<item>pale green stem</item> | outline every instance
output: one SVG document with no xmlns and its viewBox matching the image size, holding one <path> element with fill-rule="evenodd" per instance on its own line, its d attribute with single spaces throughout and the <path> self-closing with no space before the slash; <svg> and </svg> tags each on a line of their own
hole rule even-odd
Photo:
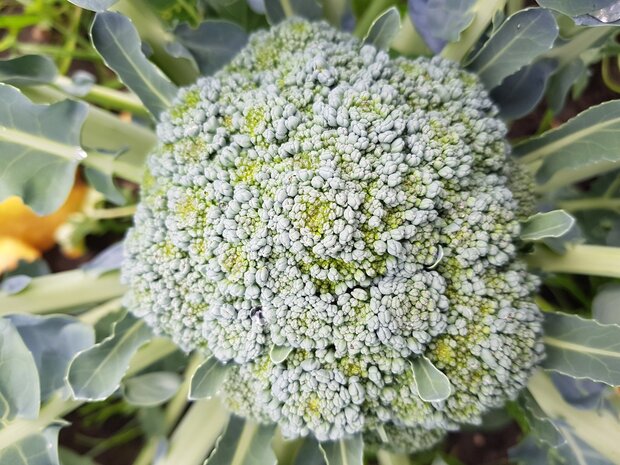
<svg viewBox="0 0 620 465">
<path fill-rule="evenodd" d="M 38 418 L 30 420 L 28 419 L 17 419 L 9 423 L 0 430 L 0 450 L 13 444 L 33 434 L 40 432 L 63 416 L 83 405 L 84 401 L 64 400 L 60 397 L 56 396 L 49 401 L 40 411 Z M 175 346 L 168 340 L 167 350 L 162 350 L 162 339 L 154 339 L 142 348 L 134 357 L 126 376 L 130 376 L 142 370 L 175 350 Z M 147 355 L 148 352 L 153 352 L 153 355 Z"/>
<path fill-rule="evenodd" d="M 89 310 L 78 317 L 81 322 L 86 324 L 90 326 L 94 326 L 97 322 L 107 315 L 116 311 L 120 310 L 122 307 L 122 299 L 118 298 L 117 299 L 113 299 L 105 303 L 94 308 Z"/>
<path fill-rule="evenodd" d="M 373 0 L 364 12 L 361 18 L 359 18 L 353 33 L 357 37 L 361 38 L 365 37 L 374 20 L 390 6 L 394 3 L 392 0 Z"/>
<path fill-rule="evenodd" d="M 73 270 L 34 278 L 26 289 L 20 293 L 9 295 L 0 292 L 0 315 L 12 313 L 22 313 L 37 314 L 52 313 L 62 309 L 101 302 L 121 296 L 127 289 L 119 282 L 119 271 L 111 271 L 101 275 L 80 270 Z"/>
<path fill-rule="evenodd" d="M 473 8 L 474 18 L 470 26 L 461 34 L 461 38 L 458 42 L 449 44 L 442 50 L 441 54 L 444 58 L 461 63 L 467 54 L 477 42 L 490 24 L 497 11 L 504 8 L 507 0 L 478 0 Z"/>
<path fill-rule="evenodd" d="M 509 16 L 523 9 L 524 5 L 524 0 L 508 0 L 507 5 L 507 15 Z"/>
<path fill-rule="evenodd" d="M 562 397 L 547 374 L 538 370 L 530 379 L 528 386 L 529 391 L 546 414 L 550 417 L 570 426 L 575 434 L 600 453 L 615 463 L 620 455 L 620 424 L 614 414 L 604 409 L 578 409 L 567 403 Z"/>
<path fill-rule="evenodd" d="M 274 435 L 271 446 L 277 458 L 278 465 L 293 465 L 296 461 L 299 451 L 303 445 L 304 439 L 290 440 L 285 440 L 278 428 Z"/>
<path fill-rule="evenodd" d="M 67 54 L 61 57 L 58 63 L 58 69 L 60 74 L 66 74 L 73 60 L 73 53 L 76 48 L 77 40 L 79 36 L 79 24 L 82 13 L 82 8 L 74 8 L 72 14 L 70 15 L 67 34 L 65 34 L 65 41 L 63 48 Z"/>
<path fill-rule="evenodd" d="M 85 50 L 76 50 L 71 52 L 57 45 L 41 44 L 28 43 L 24 42 L 20 42 L 14 45 L 16 51 L 21 55 L 32 54 L 39 54 L 48 55 L 54 57 L 62 57 L 71 56 L 75 59 L 97 61 L 101 61 L 101 57 L 96 52 Z"/>
<path fill-rule="evenodd" d="M 139 99 L 134 94 L 125 91 L 121 91 L 98 85 L 92 85 L 87 94 L 79 98 L 88 102 L 111 110 L 122 111 L 127 111 L 140 116 L 146 117 L 150 117 L 150 114 Z M 54 82 L 54 86 L 60 91 L 64 93 L 66 92 L 62 89 L 71 85 L 71 80 L 64 76 L 58 76 Z"/>
<path fill-rule="evenodd" d="M 159 461 L 157 465 L 202 465 L 207 455 L 213 448 L 217 440 L 227 423 L 230 414 L 221 404 L 218 398 L 197 401 L 190 408 L 175 430 L 170 441 L 170 448 L 167 456 Z"/>
<path fill-rule="evenodd" d="M 196 353 L 191 358 L 185 370 L 183 377 L 184 381 L 175 395 L 167 405 L 164 414 L 164 429 L 167 435 L 172 430 L 185 410 L 188 400 L 188 395 L 192 376 L 195 371 L 202 361 L 202 356 Z M 161 437 L 152 437 L 147 442 L 134 462 L 134 465 L 152 465 Z"/>
<path fill-rule="evenodd" d="M 401 454 L 392 453 L 385 450 L 379 450 L 377 454 L 377 458 L 380 465 L 410 465 L 411 463 L 407 455 Z"/>
<path fill-rule="evenodd" d="M 536 248 L 534 252 L 526 257 L 527 263 L 533 268 L 548 272 L 579 274 L 620 278 L 620 247 L 612 247 L 577 244 L 569 247 L 565 254 L 561 255 L 555 253 L 546 248 L 540 246 Z"/>
<path fill-rule="evenodd" d="M 620 199 L 616 198 L 598 197 L 593 198 L 575 199 L 558 201 L 557 206 L 565 210 L 573 212 L 587 210 L 605 210 L 620 211 Z"/>
<path fill-rule="evenodd" d="M 96 219 L 110 219 L 121 218 L 131 216 L 136 212 L 137 206 L 135 205 L 130 205 L 130 206 L 102 209 L 85 209 L 85 213 L 86 213 L 88 217 Z"/>
<path fill-rule="evenodd" d="M 573 37 L 566 43 L 558 47 L 551 49 L 544 57 L 556 59 L 558 63 L 558 67 L 562 67 L 580 57 L 580 55 L 606 36 L 609 36 L 616 30 L 612 27 L 591 27 L 584 30 Z"/>
</svg>

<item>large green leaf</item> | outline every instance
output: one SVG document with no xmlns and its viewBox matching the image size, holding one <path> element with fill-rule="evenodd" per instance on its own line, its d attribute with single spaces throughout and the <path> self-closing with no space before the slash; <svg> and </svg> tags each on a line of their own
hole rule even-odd
<svg viewBox="0 0 620 465">
<path fill-rule="evenodd" d="M 87 155 L 80 146 L 80 133 L 87 111 L 85 104 L 67 100 L 50 105 L 34 105 L 14 87 L 0 84 L 0 201 L 12 195 L 20 196 L 37 214 L 48 214 L 59 208 L 65 200 L 73 186 L 76 167 Z"/>
<path fill-rule="evenodd" d="M 53 82 L 58 73 L 57 69 L 53 61 L 47 57 L 36 55 L 26 55 L 11 59 L 0 61 L 0 81 L 10 85 L 23 86 L 45 84 Z"/>
<path fill-rule="evenodd" d="M 18 331 L 8 319 L 0 319 L 0 420 L 9 421 L 17 417 L 32 419 L 38 416 L 40 404 L 40 395 L 39 378 L 35 361 L 33 357 L 20 336 Z"/>
<path fill-rule="evenodd" d="M 119 1 L 117 0 L 68 0 L 72 3 L 82 8 L 98 12 L 104 11 Z"/>
<path fill-rule="evenodd" d="M 198 367 L 191 379 L 189 395 L 190 399 L 195 400 L 209 398 L 215 396 L 218 392 L 224 379 L 229 367 L 220 363 L 215 357 L 211 357 Z"/>
<path fill-rule="evenodd" d="M 400 15 L 396 7 L 391 7 L 374 20 L 369 29 L 364 39 L 364 42 L 373 45 L 377 48 L 387 50 L 400 31 L 401 26 Z"/>
<path fill-rule="evenodd" d="M 123 395 L 129 404 L 146 407 L 159 405 L 172 398 L 179 388 L 181 384 L 181 380 L 178 374 L 170 372 L 151 372 L 143 375 L 132 377 L 123 381 L 122 385 Z"/>
<path fill-rule="evenodd" d="M 530 113 L 538 104 L 544 95 L 547 87 L 548 80 L 555 70 L 556 66 L 553 60 L 547 59 L 543 59 L 522 68 L 517 72 L 505 78 L 500 85 L 494 88 L 490 94 L 492 99 L 498 106 L 500 110 L 500 117 L 506 120 L 513 120 L 524 116 Z"/>
<path fill-rule="evenodd" d="M 575 16 L 590 13 L 607 7 L 615 3 L 618 0 L 537 0 L 537 3 L 543 7 L 553 9 L 570 16 Z"/>
<path fill-rule="evenodd" d="M 93 328 L 70 316 L 53 316 L 11 315 L 7 317 L 17 330 L 33 357 L 39 373 L 41 400 L 45 401 L 55 392 L 65 387 L 65 379 L 69 364 L 77 353 L 90 347 L 94 344 L 95 340 Z"/>
<path fill-rule="evenodd" d="M 203 22 L 195 29 L 190 28 L 185 22 L 175 30 L 175 34 L 180 43 L 189 51 L 203 74 L 208 75 L 212 74 L 226 64 L 243 48 L 247 41 L 247 35 L 241 27 L 232 22 L 219 20 L 208 20 Z"/>
<path fill-rule="evenodd" d="M 526 162 L 544 160 L 536 175 L 538 182 L 548 189 L 586 179 L 616 168 L 620 162 L 620 151 L 616 149 L 620 144 L 620 100 L 612 100 L 590 108 L 556 129 L 551 130 L 516 147 L 514 152 Z"/>
<path fill-rule="evenodd" d="M 104 12 L 96 15 L 91 28 L 91 36 L 94 46 L 104 59 L 107 65 L 116 72 L 121 80 L 137 95 L 152 114 L 156 118 L 169 107 L 177 92 L 176 86 L 169 81 L 161 71 L 144 56 L 141 47 L 141 41 L 135 28 L 128 18 L 118 13 Z"/>
<path fill-rule="evenodd" d="M 412 360 L 411 363 L 414 375 L 415 384 L 419 395 L 422 400 L 429 402 L 440 401 L 449 397 L 452 391 L 451 384 L 447 376 L 434 366 L 430 360 L 423 355 Z"/>
<path fill-rule="evenodd" d="M 43 432 L 30 435 L 5 448 L 0 451 L 0 463 L 3 465 L 59 465 L 58 448 L 58 436 L 61 425 L 54 425 L 46 428 Z"/>
<path fill-rule="evenodd" d="M 550 80 L 547 92 L 547 98 L 549 106 L 556 116 L 564 107 L 566 98 L 570 90 L 574 85 L 587 71 L 587 67 L 582 59 L 571 60 L 571 61 L 557 70 Z"/>
<path fill-rule="evenodd" d="M 592 302 L 592 312 L 593 316 L 599 323 L 606 324 L 615 324 L 620 325 L 620 284 L 612 283 L 599 288 L 597 293 Z"/>
<path fill-rule="evenodd" d="M 523 405 L 526 418 L 531 432 L 538 440 L 546 442 L 551 447 L 557 447 L 563 444 L 565 440 L 560 431 L 555 424 L 544 412 L 530 393 L 526 391 L 521 396 L 521 400 Z"/>
<path fill-rule="evenodd" d="M 548 212 L 539 212 L 529 218 L 523 223 L 520 235 L 521 239 L 527 241 L 535 241 L 550 237 L 560 237 L 571 229 L 575 222 L 574 218 L 563 210 L 556 210 Z"/>
<path fill-rule="evenodd" d="M 307 19 L 315 21 L 322 19 L 323 15 L 323 8 L 321 4 L 315 0 L 289 0 L 293 14 Z"/>
<path fill-rule="evenodd" d="M 71 362 L 67 379 L 74 397 L 83 400 L 103 400 L 114 392 L 119 386 L 121 380 L 127 370 L 130 360 L 140 346 L 147 342 L 151 336 L 151 332 L 144 322 L 128 314 L 125 318 L 116 324 L 113 334 L 91 348 L 81 352 Z"/>
<path fill-rule="evenodd" d="M 357 434 L 352 437 L 340 440 L 320 443 L 320 447 L 323 453 L 327 465 L 363 465 L 363 454 L 364 444 L 361 434 Z"/>
<path fill-rule="evenodd" d="M 265 0 L 265 6 L 266 14 L 269 24 L 273 26 L 284 20 L 287 17 L 280 1 L 281 0 Z"/>
<path fill-rule="evenodd" d="M 558 27 L 552 13 L 547 10 L 536 8 L 530 8 L 518 12 L 508 18 L 483 46 L 480 51 L 474 58 L 469 67 L 477 73 L 488 89 L 492 89 L 501 83 L 506 77 L 511 75 L 530 63 L 540 55 L 551 48 L 558 34 Z"/>
<path fill-rule="evenodd" d="M 585 319 L 578 316 L 558 313 L 546 313 L 544 327 L 545 333 L 544 340 L 546 348 L 546 357 L 542 364 L 544 368 L 577 378 L 587 378 L 614 386 L 620 385 L 620 325 L 603 325 L 593 320 Z"/>
<path fill-rule="evenodd" d="M 206 461 L 204 465 L 276 465 L 277 461 L 271 443 L 275 430 L 275 425 L 262 425 L 233 416 L 230 420 L 226 430 L 219 439 L 214 450 Z"/>
</svg>

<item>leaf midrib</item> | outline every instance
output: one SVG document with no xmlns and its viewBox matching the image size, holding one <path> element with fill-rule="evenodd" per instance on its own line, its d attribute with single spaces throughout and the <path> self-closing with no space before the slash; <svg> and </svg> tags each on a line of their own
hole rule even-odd
<svg viewBox="0 0 620 465">
<path fill-rule="evenodd" d="M 10 143 L 18 145 L 37 151 L 47 153 L 71 162 L 79 162 L 85 158 L 86 154 L 81 147 L 65 144 L 49 139 L 31 134 L 18 129 L 0 125 L 0 141 L 4 140 Z"/>
</svg>

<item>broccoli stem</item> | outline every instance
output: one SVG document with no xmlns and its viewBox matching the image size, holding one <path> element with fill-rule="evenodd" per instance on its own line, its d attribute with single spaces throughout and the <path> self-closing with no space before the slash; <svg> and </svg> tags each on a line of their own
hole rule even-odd
<svg viewBox="0 0 620 465">
<path fill-rule="evenodd" d="M 170 447 L 167 456 L 159 461 L 157 465 L 202 465 L 208 452 L 212 449 L 228 421 L 229 413 L 221 404 L 218 398 L 194 402 L 188 412 L 175 430 L 170 441 Z M 197 432 L 200 432 L 200 436 L 197 440 Z M 204 422 L 208 417 L 208 423 Z"/>
<path fill-rule="evenodd" d="M 377 454 L 377 458 L 379 465 L 410 465 L 411 463 L 407 455 L 403 454 L 398 454 L 384 450 L 379 450 Z"/>
<path fill-rule="evenodd" d="M 562 209 L 573 212 L 587 210 L 607 210 L 620 211 L 620 198 L 596 197 L 591 198 L 575 199 L 560 201 L 556 203 Z"/>
<path fill-rule="evenodd" d="M 39 314 L 52 313 L 59 310 L 101 302 L 121 296 L 126 290 L 125 286 L 120 283 L 118 270 L 99 275 L 78 269 L 34 278 L 26 289 L 22 292 L 10 295 L 0 293 L 0 315 L 15 313 Z"/>
<path fill-rule="evenodd" d="M 565 254 L 559 255 L 543 247 L 537 247 L 533 254 L 529 255 L 526 260 L 531 267 L 548 272 L 568 273 L 611 277 L 620 278 L 620 248 L 592 245 L 584 245 L 581 244 L 570 247 Z"/>
<path fill-rule="evenodd" d="M 476 44 L 479 39 L 488 27 L 497 11 L 505 7 L 506 0 L 478 0 L 474 6 L 474 18 L 470 26 L 462 33 L 461 38 L 458 42 L 449 44 L 442 50 L 441 54 L 444 58 L 458 62 L 462 62 L 471 48 Z"/>
</svg>

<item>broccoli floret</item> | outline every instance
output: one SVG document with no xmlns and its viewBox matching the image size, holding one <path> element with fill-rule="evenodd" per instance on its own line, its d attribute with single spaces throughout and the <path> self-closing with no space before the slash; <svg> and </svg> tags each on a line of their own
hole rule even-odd
<svg viewBox="0 0 620 465">
<path fill-rule="evenodd" d="M 132 311 L 186 350 L 200 349 L 233 366 L 223 388 L 225 405 L 242 415 L 278 423 L 287 438 L 312 434 L 320 440 L 335 440 L 361 431 L 369 438 L 383 438 L 388 428 L 395 448 L 423 449 L 463 423 L 478 423 L 482 414 L 516 396 L 543 355 L 540 312 L 532 301 L 538 282 L 518 260 L 515 242 L 519 232 L 518 196 L 528 198 L 517 183 L 512 183 L 504 125 L 478 78 L 442 58 L 390 59 L 387 54 L 325 24 L 292 19 L 266 32 L 253 33 L 246 48 L 220 72 L 180 91 L 174 105 L 157 126 L 160 145 L 150 157 L 135 224 L 128 237 L 123 276 L 130 289 L 125 302 Z M 449 378 L 453 393 L 443 401 L 424 402 L 417 390 L 410 361 L 423 355 Z M 286 360 L 273 362 L 268 353 L 275 346 L 291 350 Z"/>
</svg>

